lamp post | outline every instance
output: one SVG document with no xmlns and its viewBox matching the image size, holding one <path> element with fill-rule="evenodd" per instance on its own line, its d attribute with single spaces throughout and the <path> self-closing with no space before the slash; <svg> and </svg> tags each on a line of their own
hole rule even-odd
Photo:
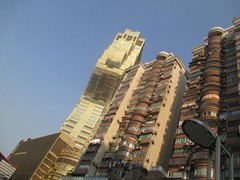
<svg viewBox="0 0 240 180">
<path fill-rule="evenodd" d="M 187 135 L 186 136 L 196 144 L 203 148 L 205 148 L 209 150 L 208 155 L 207 176 L 207 180 L 211 180 L 211 176 L 212 158 L 212 152 L 215 148 L 215 166 L 214 179 L 216 180 L 220 180 L 220 169 L 221 153 L 221 149 L 229 158 L 229 180 L 233 180 L 233 157 L 231 153 L 221 144 L 221 140 L 219 135 L 214 134 L 212 130 L 206 125 L 203 122 L 193 118 L 187 120 L 185 120 L 182 125 L 183 132 Z"/>
</svg>

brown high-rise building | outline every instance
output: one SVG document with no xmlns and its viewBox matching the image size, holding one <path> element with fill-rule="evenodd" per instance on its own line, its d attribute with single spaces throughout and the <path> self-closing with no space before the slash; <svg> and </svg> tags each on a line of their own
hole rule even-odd
<svg viewBox="0 0 240 180">
<path fill-rule="evenodd" d="M 21 141 L 10 155 L 8 158 L 17 168 L 10 179 L 15 180 L 26 180 L 31 179 L 35 180 L 42 179 L 54 179 L 51 172 L 54 172 L 55 164 L 59 159 L 59 155 L 62 149 L 73 148 L 74 146 L 74 141 L 67 136 L 66 134 L 62 133 L 58 133 L 50 135 L 34 139 L 29 139 Z M 76 162 L 76 159 L 69 159 L 65 158 L 65 168 L 67 171 L 75 166 Z"/>
<path fill-rule="evenodd" d="M 154 170 L 160 171 L 162 176 L 166 176 L 167 172 L 163 169 L 167 168 L 174 140 L 174 136 L 178 121 L 181 102 L 186 82 L 186 70 L 180 59 L 171 53 L 160 52 L 154 61 L 147 63 L 137 65 L 126 70 L 126 75 L 120 85 L 116 94 L 112 101 L 109 109 L 103 118 L 101 124 L 96 133 L 72 174 L 74 176 L 87 176 L 108 177 L 111 179 L 134 179 L 149 178 L 150 173 L 145 173 Z"/>
<path fill-rule="evenodd" d="M 188 139 L 184 134 L 181 126 L 184 121 L 190 118 L 196 118 L 200 120 L 210 127 L 214 132 L 220 136 L 223 144 L 233 153 L 234 163 L 234 172 L 235 180 L 240 178 L 240 108 L 240 24 L 240 18 L 233 18 L 233 26 L 226 29 L 215 27 L 210 30 L 204 44 L 192 49 L 193 57 L 189 65 L 190 69 L 190 78 L 188 79 L 187 88 L 185 92 L 181 109 L 181 114 L 177 130 L 176 131 L 174 148 L 170 162 L 169 178 L 189 179 L 205 180 L 207 173 L 207 164 L 208 150 L 200 148 Z M 221 177 L 227 177 L 228 165 L 224 156 L 221 165 Z M 214 170 L 213 166 L 212 173 Z"/>
</svg>

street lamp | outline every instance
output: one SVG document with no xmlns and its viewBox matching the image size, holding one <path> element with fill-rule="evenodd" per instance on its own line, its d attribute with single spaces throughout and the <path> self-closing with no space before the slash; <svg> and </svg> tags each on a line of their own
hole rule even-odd
<svg viewBox="0 0 240 180">
<path fill-rule="evenodd" d="M 212 152 L 215 147 L 215 166 L 214 179 L 216 180 L 220 180 L 220 167 L 221 153 L 221 149 L 229 158 L 229 180 L 233 180 L 233 156 L 221 143 L 221 141 L 220 136 L 217 135 L 206 125 L 203 122 L 193 118 L 190 119 L 186 120 L 185 120 L 182 125 L 183 132 L 187 135 L 186 136 L 196 144 L 200 146 L 209 150 L 208 157 L 207 176 L 207 180 L 211 180 L 211 176 L 212 158 Z"/>
</svg>

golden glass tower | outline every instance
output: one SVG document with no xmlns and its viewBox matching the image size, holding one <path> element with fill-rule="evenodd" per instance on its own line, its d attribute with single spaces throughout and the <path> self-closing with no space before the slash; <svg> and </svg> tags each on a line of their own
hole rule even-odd
<svg viewBox="0 0 240 180">
<path fill-rule="evenodd" d="M 105 50 L 103 54 L 99 59 L 92 74 L 88 84 L 82 96 L 75 107 L 61 127 L 60 131 L 65 133 L 69 135 L 75 142 L 75 147 L 83 152 L 86 148 L 89 142 L 92 138 L 101 118 L 100 117 L 104 114 L 108 107 L 122 79 L 124 74 L 124 70 L 140 62 L 141 55 L 145 40 L 140 38 L 140 32 L 134 32 L 128 29 L 126 29 L 124 33 L 118 33 L 115 38 L 112 44 Z"/>
</svg>

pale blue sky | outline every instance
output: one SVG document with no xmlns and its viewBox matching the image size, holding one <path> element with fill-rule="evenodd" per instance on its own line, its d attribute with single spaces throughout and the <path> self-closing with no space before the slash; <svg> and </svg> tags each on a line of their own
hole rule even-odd
<svg viewBox="0 0 240 180">
<path fill-rule="evenodd" d="M 187 0 L 123 0 L 119 1 L 107 0 L 8 0 L 0 0 L 0 124 L 0 151 L 7 157 L 21 139 L 34 138 L 57 132 L 77 102 L 84 90 L 96 62 L 103 52 L 113 40 L 117 32 L 123 32 L 127 28 L 141 32 L 141 37 L 146 40 L 142 61 L 152 61 L 159 51 L 172 52 L 180 57 L 187 67 L 191 59 L 191 49 L 195 46 L 200 45 L 210 29 L 215 26 L 226 28 L 232 25 L 232 17 L 240 15 L 240 0 L 203 0 L 199 1 Z"/>
</svg>

